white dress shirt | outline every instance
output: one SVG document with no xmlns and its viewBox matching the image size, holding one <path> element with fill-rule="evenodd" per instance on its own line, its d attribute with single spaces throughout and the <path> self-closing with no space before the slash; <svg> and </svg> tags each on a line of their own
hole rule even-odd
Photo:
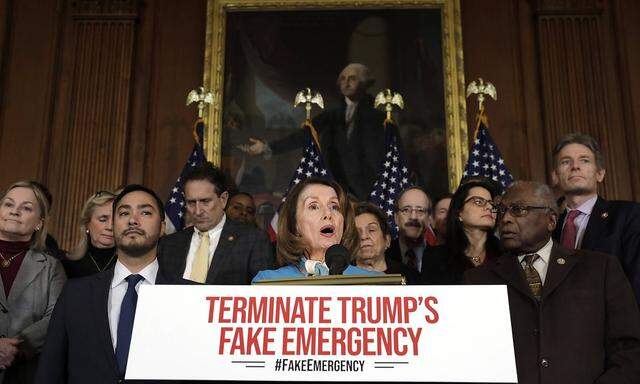
<svg viewBox="0 0 640 384">
<path fill-rule="evenodd" d="M 185 270 L 183 274 L 183 279 L 190 279 L 191 275 L 192 267 L 193 262 L 201 241 L 200 231 L 195 227 L 186 261 Z M 221 235 L 222 229 L 226 221 L 226 216 L 223 212 L 222 220 L 205 234 L 209 236 L 209 243 L 208 266 L 210 266 Z"/>
<path fill-rule="evenodd" d="M 347 97 L 345 97 L 346 106 L 345 115 L 345 123 L 347 130 L 347 138 L 349 139 L 351 136 L 355 127 L 354 116 L 358 103 L 351 100 Z"/>
<path fill-rule="evenodd" d="M 111 284 L 108 299 L 108 316 L 109 324 L 114 352 L 117 344 L 117 331 L 121 306 L 122 302 L 128 288 L 128 284 L 125 278 L 134 273 L 130 272 L 118 259 L 114 267 L 114 275 Z M 139 287 L 144 284 L 149 285 L 154 285 L 159 267 L 157 259 L 156 259 L 137 273 L 144 278 L 135 287 L 137 293 L 139 291 Z"/>
<path fill-rule="evenodd" d="M 549 241 L 540 249 L 535 253 L 540 256 L 533 264 L 534 269 L 538 272 L 542 283 L 544 285 L 548 268 L 550 257 L 551 252 L 553 244 L 553 240 L 549 238 Z M 524 268 L 526 264 L 525 258 L 526 254 L 518 256 L 518 259 L 522 267 Z"/>
<path fill-rule="evenodd" d="M 577 230 L 576 235 L 576 239 L 575 248 L 578 249 L 581 247 L 582 240 L 585 232 L 594 206 L 597 200 L 598 196 L 597 195 L 583 203 L 575 209 L 581 212 L 577 215 L 574 221 Z M 564 231 L 564 225 L 566 222 L 566 215 L 565 217 L 565 221 L 562 225 Z M 567 215 L 571 209 L 567 208 Z"/>
</svg>

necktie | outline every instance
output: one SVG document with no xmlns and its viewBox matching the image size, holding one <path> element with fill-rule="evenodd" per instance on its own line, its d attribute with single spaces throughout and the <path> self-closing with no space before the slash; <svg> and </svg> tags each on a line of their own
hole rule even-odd
<svg viewBox="0 0 640 384">
<path fill-rule="evenodd" d="M 209 236 L 207 232 L 200 232 L 200 236 L 201 240 L 192 263 L 192 267 L 190 279 L 195 282 L 203 283 L 205 282 L 209 267 L 208 259 L 209 257 Z"/>
<path fill-rule="evenodd" d="M 417 258 L 415 253 L 412 249 L 408 249 L 405 254 L 405 255 L 407 262 L 407 266 L 408 266 L 417 271 L 418 269 L 417 262 Z"/>
<path fill-rule="evenodd" d="M 575 219 L 582 213 L 578 210 L 570 210 L 567 214 L 561 237 L 561 244 L 564 248 L 571 249 L 575 249 L 576 240 L 577 234 L 577 228 L 575 224 Z"/>
<path fill-rule="evenodd" d="M 532 293 L 536 298 L 538 300 L 540 300 L 542 287 L 542 282 L 537 270 L 533 267 L 533 263 L 540 257 L 536 254 L 529 254 L 531 255 L 526 255 L 524 259 L 525 261 L 524 271 L 527 282 Z"/>
<path fill-rule="evenodd" d="M 128 284 L 127 290 L 121 304 L 117 332 L 117 341 L 115 353 L 118 366 L 121 375 L 124 376 L 126 369 L 135 314 L 138 296 L 135 287 L 143 278 L 141 275 L 133 274 L 125 278 Z"/>
</svg>

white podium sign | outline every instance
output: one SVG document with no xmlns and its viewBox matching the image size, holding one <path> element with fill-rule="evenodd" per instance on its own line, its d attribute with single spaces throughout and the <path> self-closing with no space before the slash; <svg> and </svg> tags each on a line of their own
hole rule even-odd
<svg viewBox="0 0 640 384">
<path fill-rule="evenodd" d="M 155 379 L 301 381 L 415 381 L 516 383 L 517 377 L 506 286 L 161 286 L 140 286 L 139 297 L 127 370 L 126 379 Z"/>
</svg>

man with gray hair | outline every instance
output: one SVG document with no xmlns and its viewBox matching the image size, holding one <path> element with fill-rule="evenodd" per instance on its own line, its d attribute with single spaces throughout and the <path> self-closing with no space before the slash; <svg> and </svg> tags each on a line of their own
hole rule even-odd
<svg viewBox="0 0 640 384">
<path fill-rule="evenodd" d="M 595 139 L 588 135 L 577 133 L 573 133 L 562 138 L 555 147 L 553 153 L 553 167 L 552 180 L 564 194 L 567 208 L 560 217 L 553 236 L 566 249 L 584 249 L 608 253 L 618 257 L 635 292 L 637 302 L 640 306 L 640 204 L 628 201 L 608 201 L 598 195 L 598 184 L 602 183 L 605 177 L 604 158 Z"/>
<path fill-rule="evenodd" d="M 557 383 L 598 384 L 640 383 L 640 312 L 635 302 L 631 288 L 616 257 L 590 251 L 562 248 L 550 237 L 557 224 L 558 210 L 553 193 L 547 185 L 534 182 L 517 182 L 507 190 L 500 205 L 496 207 L 501 244 L 505 252 L 494 262 L 468 270 L 465 274 L 465 282 L 469 284 L 487 284 L 507 286 L 519 384 L 553 384 Z"/>
<path fill-rule="evenodd" d="M 350 63 L 342 70 L 337 80 L 337 85 L 343 97 L 338 106 L 323 111 L 313 119 L 313 124 L 318 132 L 321 149 L 326 165 L 337 182 L 360 200 L 367 200 L 371 191 L 384 156 L 385 146 L 385 136 L 383 131 L 384 113 L 374 108 L 374 98 L 365 91 L 376 81 L 370 75 L 369 69 L 365 65 L 358 63 Z M 269 143 L 252 138 L 249 144 L 240 148 L 251 155 L 263 154 L 267 159 L 273 154 L 278 154 L 302 147 L 309 141 L 305 130 L 299 130 L 281 139 Z"/>
</svg>

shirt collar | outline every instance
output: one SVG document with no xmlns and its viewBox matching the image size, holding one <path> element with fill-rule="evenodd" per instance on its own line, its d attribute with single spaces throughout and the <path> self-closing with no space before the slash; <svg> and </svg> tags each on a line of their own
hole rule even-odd
<svg viewBox="0 0 640 384">
<path fill-rule="evenodd" d="M 401 255 L 403 255 L 410 249 L 411 249 L 415 252 L 420 250 L 424 250 L 426 247 L 426 242 L 423 235 L 422 240 L 422 241 L 419 246 L 415 247 L 410 247 L 405 243 L 401 237 L 398 238 L 401 252 Z"/>
<path fill-rule="evenodd" d="M 586 201 L 577 207 L 576 210 L 579 210 L 581 213 L 586 215 L 590 215 L 596 203 L 598 197 L 596 194 L 595 196 Z"/>
<path fill-rule="evenodd" d="M 542 248 L 535 252 L 544 262 L 546 264 L 550 263 L 549 262 L 550 257 L 553 244 L 553 241 L 551 237 L 548 241 Z M 525 254 L 518 256 L 519 263 L 520 261 L 521 263 L 526 255 L 526 254 Z"/>
<path fill-rule="evenodd" d="M 123 264 L 118 259 L 114 268 L 114 274 L 111 285 L 111 289 L 121 284 L 129 275 L 134 274 Z M 144 280 L 151 284 L 155 284 L 157 274 L 159 267 L 158 261 L 156 257 L 153 262 L 144 267 L 141 271 L 136 273 L 140 275 L 144 278 Z"/>
<path fill-rule="evenodd" d="M 207 231 L 207 232 L 210 237 L 215 233 L 222 230 L 223 227 L 226 221 L 226 215 L 224 212 L 219 223 L 211 229 Z M 199 236 L 201 232 L 194 225 L 194 230 L 195 234 Z"/>
<path fill-rule="evenodd" d="M 344 98 L 347 106 L 348 107 L 354 105 L 352 106 L 357 106 L 358 104 L 358 102 L 355 102 L 350 99 L 349 98 L 345 96 Z"/>
</svg>

